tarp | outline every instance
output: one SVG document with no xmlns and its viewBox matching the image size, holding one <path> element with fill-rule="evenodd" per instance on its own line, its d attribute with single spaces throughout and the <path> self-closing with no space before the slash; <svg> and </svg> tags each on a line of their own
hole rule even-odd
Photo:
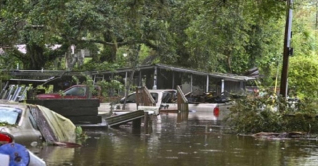
<svg viewBox="0 0 318 166">
<path fill-rule="evenodd" d="M 59 114 L 45 107 L 38 105 L 37 104 L 38 107 L 41 111 L 47 122 L 50 127 L 51 128 L 56 140 L 52 140 L 50 141 L 63 142 L 70 142 L 74 143 L 76 140 L 76 135 L 75 131 L 76 127 L 70 120 Z"/>
</svg>

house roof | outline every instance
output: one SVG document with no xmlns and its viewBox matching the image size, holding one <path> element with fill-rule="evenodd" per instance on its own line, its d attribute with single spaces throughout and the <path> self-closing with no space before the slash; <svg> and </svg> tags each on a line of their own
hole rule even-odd
<svg viewBox="0 0 318 166">
<path fill-rule="evenodd" d="M 96 76 L 108 74 L 123 74 L 132 70 L 134 68 L 121 68 L 116 70 L 110 71 L 111 70 L 105 71 L 94 71 L 76 72 L 61 70 L 15 70 L 10 73 L 13 76 L 43 76 L 47 78 L 49 78 L 52 76 L 60 76 L 58 77 L 67 76 L 83 76 L 83 72 L 86 75 Z M 146 65 L 138 66 L 135 71 L 140 71 L 147 70 L 147 71 L 155 69 L 155 68 L 160 69 L 172 71 L 185 73 L 202 76 L 208 76 L 212 78 L 216 78 L 223 79 L 227 81 L 246 81 L 253 80 L 257 79 L 255 77 L 238 75 L 234 74 L 216 73 L 212 73 L 201 71 L 179 67 L 172 66 L 163 64 L 155 64 L 151 65 Z"/>
<path fill-rule="evenodd" d="M 181 72 L 191 74 L 205 76 L 213 77 L 214 78 L 218 78 L 230 81 L 242 81 L 255 80 L 255 78 L 254 77 L 244 76 L 233 74 L 215 73 L 213 73 L 201 71 L 179 67 L 172 66 L 163 64 L 155 64 L 151 65 L 148 65 L 138 66 L 136 70 L 139 71 L 139 70 L 154 69 L 155 67 L 158 69 L 163 69 L 177 72 Z M 94 75 L 102 74 L 115 73 L 121 73 L 128 72 L 132 70 L 132 68 L 123 68 L 113 71 L 103 71 L 93 74 Z"/>
</svg>

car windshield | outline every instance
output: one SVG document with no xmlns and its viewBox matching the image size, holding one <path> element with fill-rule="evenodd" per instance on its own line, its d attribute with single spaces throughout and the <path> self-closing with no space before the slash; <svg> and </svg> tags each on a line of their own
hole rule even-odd
<svg viewBox="0 0 318 166">
<path fill-rule="evenodd" d="M 155 101 L 156 104 L 158 101 L 158 93 L 150 93 L 153 98 Z"/>
<path fill-rule="evenodd" d="M 66 92 L 65 90 L 65 95 L 68 96 L 84 96 L 85 94 L 85 87 L 75 87 L 68 89 Z"/>
<path fill-rule="evenodd" d="M 19 119 L 20 115 L 22 111 L 22 110 L 16 108 L 0 107 L 0 123 L 7 123 L 13 125 L 17 123 Z"/>
<path fill-rule="evenodd" d="M 136 94 L 134 93 L 128 96 L 127 97 L 126 103 L 136 103 Z M 156 104 L 158 101 L 158 93 L 150 93 L 153 98 L 155 101 Z M 123 104 L 124 102 L 123 98 L 120 102 L 121 103 Z"/>
</svg>

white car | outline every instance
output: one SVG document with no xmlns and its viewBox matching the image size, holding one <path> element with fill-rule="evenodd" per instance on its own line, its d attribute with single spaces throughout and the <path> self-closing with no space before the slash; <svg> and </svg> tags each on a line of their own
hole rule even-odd
<svg viewBox="0 0 318 166">
<path fill-rule="evenodd" d="M 151 95 L 155 102 L 153 106 L 158 108 L 161 109 L 177 109 L 177 104 L 175 101 L 175 100 L 177 96 L 177 91 L 173 89 L 159 89 L 157 90 L 149 90 L 150 95 Z M 125 109 L 123 109 L 125 98 L 122 98 L 119 103 L 114 106 L 113 114 L 115 115 L 119 115 L 125 113 L 135 111 L 137 111 L 137 105 L 136 101 L 138 100 L 136 98 L 137 96 L 135 92 L 128 95 L 126 100 Z"/>
</svg>

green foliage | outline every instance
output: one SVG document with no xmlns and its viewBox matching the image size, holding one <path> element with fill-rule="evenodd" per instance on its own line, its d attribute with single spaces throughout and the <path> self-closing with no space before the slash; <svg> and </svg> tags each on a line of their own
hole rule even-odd
<svg viewBox="0 0 318 166">
<path fill-rule="evenodd" d="M 57 69 L 52 62 L 57 59 L 61 59 L 69 49 L 70 45 L 75 44 L 78 49 L 87 48 L 91 50 L 92 60 L 74 69 L 75 71 L 112 70 L 121 67 L 126 67 L 132 64 L 137 66 L 141 63 L 148 64 L 155 62 L 171 64 L 198 69 L 202 71 L 230 73 L 242 73 L 252 67 L 258 67 L 268 84 L 273 84 L 271 73 L 276 72 L 276 67 L 271 68 L 272 64 L 281 64 L 282 58 L 286 8 L 286 1 L 268 0 L 264 1 L 246 0 L 229 0 L 225 1 L 217 0 L 204 1 L 190 0 L 185 1 L 179 0 L 172 1 L 168 0 L 124 0 L 120 1 L 114 0 L 105 1 L 95 0 L 87 1 L 65 0 L 52 0 L 50 1 L 23 1 L 19 2 L 8 1 L 0 7 L 0 47 L 6 47 L 6 55 L 0 57 L 0 67 L 13 69 L 18 61 L 22 69 Z M 292 46 L 296 56 L 312 56 L 316 54 L 317 42 L 315 15 L 317 11 L 314 0 L 295 1 L 294 9 Z M 141 45 L 137 63 L 131 63 L 131 60 L 135 60 L 136 53 L 126 58 L 121 55 L 128 52 L 137 45 Z M 27 44 L 28 53 L 25 55 L 15 49 L 15 44 Z M 55 50 L 47 49 L 47 45 L 62 44 L 60 48 Z"/>
<path fill-rule="evenodd" d="M 211 1 L 196 1 L 192 0 L 182 5 L 182 10 L 176 11 L 183 15 L 187 13 L 186 18 L 188 22 L 184 30 L 186 37 L 180 37 L 185 35 L 180 33 L 178 37 L 183 38 L 183 44 L 186 48 L 180 48 L 186 51 L 185 55 L 181 53 L 179 60 L 183 64 L 187 64 L 206 71 L 218 72 L 241 73 L 252 67 L 257 66 L 261 68 L 268 66 L 267 64 L 272 62 L 274 57 L 278 56 L 277 52 L 281 52 L 282 48 L 280 47 L 283 40 L 283 33 L 282 17 L 284 14 L 284 7 L 285 3 L 274 1 Z M 177 22 L 179 20 L 173 20 Z M 184 21 L 185 19 L 179 21 Z"/>
<path fill-rule="evenodd" d="M 87 75 L 83 73 L 82 74 L 84 77 L 85 75 L 85 82 L 84 80 L 83 84 L 88 85 L 90 89 L 95 89 L 93 88 L 94 86 L 94 82 L 93 78 L 89 75 Z"/>
<path fill-rule="evenodd" d="M 106 80 L 100 81 L 98 81 L 97 84 L 98 85 L 102 88 L 102 95 L 107 98 L 108 96 L 108 94 L 112 93 L 112 96 L 118 96 L 118 92 L 120 92 L 124 91 L 124 87 L 125 88 L 123 84 L 120 81 L 116 80 L 121 78 L 114 78 L 113 80 L 109 81 L 104 81 Z"/>
<path fill-rule="evenodd" d="M 110 63 L 108 62 L 96 63 L 91 60 L 89 61 L 83 65 L 78 67 L 74 68 L 74 71 L 112 71 L 117 69 L 121 67 L 123 65 L 119 63 Z"/>
<path fill-rule="evenodd" d="M 288 80 L 290 89 L 294 89 L 299 97 L 301 98 L 305 97 L 312 98 L 317 98 L 318 96 L 318 86 L 317 88 L 318 80 L 318 61 L 316 57 L 317 56 L 296 56 L 298 57 L 294 57 L 290 58 L 289 78 Z"/>
<path fill-rule="evenodd" d="M 76 82 L 74 83 L 79 84 L 80 82 L 78 77 L 74 76 L 72 76 L 72 79 Z"/>
<path fill-rule="evenodd" d="M 317 30 L 317 23 L 316 19 L 317 15 L 317 1 L 309 0 L 305 0 L 300 3 L 301 2 L 299 2 L 295 4 L 294 17 L 292 27 L 293 34 L 291 43 L 293 48 L 294 48 L 294 55 L 297 56 L 311 56 L 317 54 L 317 50 L 318 46 L 316 28 Z"/>
<path fill-rule="evenodd" d="M 63 99 L 65 95 L 64 91 L 63 90 L 59 90 L 58 92 L 59 94 L 62 98 Z"/>
<path fill-rule="evenodd" d="M 9 122 L 0 122 L 0 126 L 7 126 L 12 127 L 16 127 L 18 125 L 12 124 L 14 125 L 7 123 Z"/>
<path fill-rule="evenodd" d="M 75 130 L 76 138 L 77 142 L 85 141 L 88 137 L 86 133 L 83 131 L 82 127 L 78 126 L 76 126 Z"/>
<path fill-rule="evenodd" d="M 291 132 L 293 131 L 312 132 L 318 133 L 318 120 L 315 118 L 318 112 L 317 105 L 317 101 L 305 99 L 300 102 L 296 103 L 287 102 L 285 99 L 279 96 L 274 98 L 269 96 L 262 97 L 241 99 L 235 101 L 235 105 L 231 108 L 231 112 L 226 119 L 227 123 L 234 132 L 241 133 L 273 132 Z"/>
<path fill-rule="evenodd" d="M 0 78 L 0 80 L 8 80 L 12 77 L 7 73 L 1 73 Z"/>
<path fill-rule="evenodd" d="M 12 69 L 16 69 L 18 68 L 17 66 L 18 64 L 21 65 L 21 63 L 18 58 L 10 56 L 9 54 L 5 53 L 1 55 L 0 56 L 0 68 L 3 69 L 8 70 Z M 3 76 L 2 74 L 1 78 Z M 21 67 L 20 65 L 19 68 Z"/>
<path fill-rule="evenodd" d="M 82 75 L 85 77 L 85 81 L 81 83 L 84 85 L 87 85 L 91 91 L 90 94 L 90 95 L 95 93 L 96 94 L 98 89 L 94 88 L 95 84 L 96 85 L 100 86 L 101 90 L 101 95 L 103 98 L 103 100 L 108 100 L 109 93 L 112 96 L 118 96 L 118 93 L 124 91 L 124 85 L 119 81 L 117 81 L 123 78 L 119 77 L 118 76 L 109 81 L 104 80 L 98 81 L 95 83 L 91 76 L 87 75 L 83 73 Z M 79 78 L 78 78 L 75 76 L 71 77 L 79 84 Z"/>
</svg>

